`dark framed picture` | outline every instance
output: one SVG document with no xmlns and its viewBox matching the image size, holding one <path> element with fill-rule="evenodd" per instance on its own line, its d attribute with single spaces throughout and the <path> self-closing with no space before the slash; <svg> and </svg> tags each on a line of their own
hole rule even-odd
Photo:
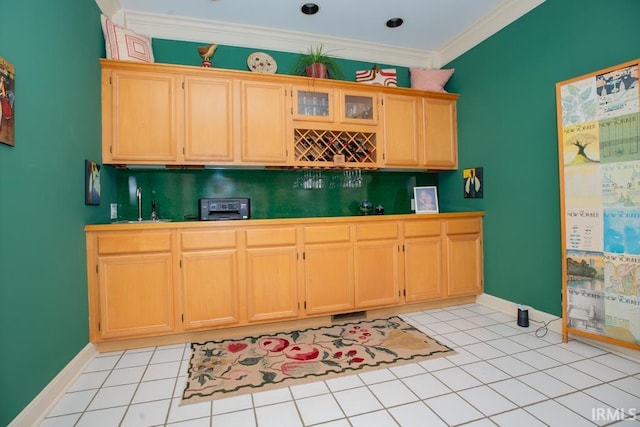
<svg viewBox="0 0 640 427">
<path fill-rule="evenodd" d="M 85 160 L 85 205 L 100 205 L 100 165 L 93 161 Z"/>
<path fill-rule="evenodd" d="M 483 167 L 475 167 L 477 168 L 463 169 L 463 182 L 464 198 L 483 198 Z"/>
<path fill-rule="evenodd" d="M 433 186 L 427 186 L 423 187 L 414 187 L 415 211 L 417 213 L 439 213 L 438 203 L 437 192 L 437 187 Z"/>
</svg>

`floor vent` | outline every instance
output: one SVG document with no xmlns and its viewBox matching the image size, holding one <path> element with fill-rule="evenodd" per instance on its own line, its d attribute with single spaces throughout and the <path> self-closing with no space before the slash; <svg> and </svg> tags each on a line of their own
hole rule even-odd
<svg viewBox="0 0 640 427">
<path fill-rule="evenodd" d="M 366 319 L 366 311 L 360 311 L 356 312 L 347 313 L 332 315 L 332 322 L 341 322 L 347 320 L 361 320 Z"/>
</svg>

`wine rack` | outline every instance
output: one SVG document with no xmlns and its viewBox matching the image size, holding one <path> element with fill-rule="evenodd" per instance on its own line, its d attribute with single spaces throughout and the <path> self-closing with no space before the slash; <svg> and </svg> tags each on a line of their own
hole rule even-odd
<svg viewBox="0 0 640 427">
<path fill-rule="evenodd" d="M 339 131 L 308 129 L 294 129 L 295 162 L 304 166 L 328 167 L 333 166 L 350 166 L 362 168 L 377 167 L 377 157 L 376 132 Z"/>
</svg>

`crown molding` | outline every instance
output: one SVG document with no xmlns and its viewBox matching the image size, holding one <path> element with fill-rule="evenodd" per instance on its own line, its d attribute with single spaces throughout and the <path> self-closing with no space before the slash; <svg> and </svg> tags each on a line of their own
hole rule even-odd
<svg viewBox="0 0 640 427">
<path fill-rule="evenodd" d="M 268 29 L 261 27 L 184 17 L 170 15 L 146 13 L 137 11 L 124 10 L 124 19 L 127 28 L 150 37 L 187 41 L 219 44 L 223 45 L 297 53 L 306 52 L 309 46 L 321 43 L 326 51 L 331 51 L 332 56 L 352 60 L 411 67 L 433 67 L 433 52 L 374 43 L 365 42 L 301 32 Z"/>
<path fill-rule="evenodd" d="M 546 0 L 505 0 L 475 24 L 439 50 L 434 56 L 434 66 L 439 67 L 453 60 L 510 24 L 543 3 Z"/>
<path fill-rule="evenodd" d="M 115 21 L 114 17 L 120 12 L 122 8 L 119 0 L 94 0 L 104 15 Z"/>
<path fill-rule="evenodd" d="M 103 13 L 119 24 L 139 33 L 152 37 L 194 42 L 215 43 L 223 45 L 297 53 L 305 52 L 309 46 L 322 43 L 323 47 L 335 57 L 359 61 L 410 67 L 439 68 L 477 45 L 544 2 L 546 0 L 505 0 L 488 14 L 452 41 L 437 51 L 428 51 L 321 35 L 283 30 L 276 30 L 255 26 L 161 14 L 156 14 L 122 9 L 119 0 L 95 0 Z"/>
</svg>

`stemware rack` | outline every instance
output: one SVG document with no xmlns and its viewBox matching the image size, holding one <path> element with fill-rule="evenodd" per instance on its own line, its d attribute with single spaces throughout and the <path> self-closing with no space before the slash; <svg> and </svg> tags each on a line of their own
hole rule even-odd
<svg viewBox="0 0 640 427">
<path fill-rule="evenodd" d="M 315 167 L 330 166 L 344 166 L 348 164 L 359 168 L 376 167 L 377 163 L 376 132 L 340 131 L 309 129 L 294 129 L 295 162 L 302 165 Z"/>
</svg>

